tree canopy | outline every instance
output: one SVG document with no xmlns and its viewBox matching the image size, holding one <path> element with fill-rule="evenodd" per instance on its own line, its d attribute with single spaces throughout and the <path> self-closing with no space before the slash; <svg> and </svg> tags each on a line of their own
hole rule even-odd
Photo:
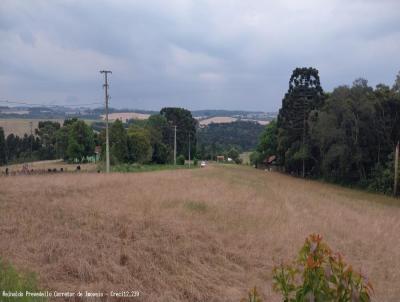
<svg viewBox="0 0 400 302">
<path fill-rule="evenodd" d="M 258 139 L 265 126 L 259 124 L 255 122 L 247 121 L 238 121 L 230 123 L 213 123 L 205 127 L 198 130 L 198 144 L 197 153 L 198 158 L 207 159 L 215 159 L 215 156 L 227 153 L 232 148 L 234 148 L 240 152 L 249 151 L 253 150 L 257 145 Z"/>
<path fill-rule="evenodd" d="M 318 72 L 314 69 L 306 69 L 302 68 L 294 71 L 289 84 L 289 89 L 283 100 L 276 127 L 271 123 L 261 135 L 256 154 L 251 155 L 253 160 L 274 153 L 276 147 L 278 162 L 286 172 L 294 174 L 321 178 L 345 184 L 357 185 L 377 191 L 391 192 L 394 169 L 393 159 L 395 146 L 400 139 L 400 92 L 395 84 L 400 80 L 398 75 L 393 88 L 379 83 L 375 88 L 369 86 L 367 80 L 362 78 L 356 79 L 351 86 L 339 86 L 330 93 L 325 94 L 320 86 Z"/>
<path fill-rule="evenodd" d="M 291 75 L 289 83 L 289 88 L 282 102 L 282 107 L 279 111 L 277 123 L 278 129 L 278 152 L 280 156 L 281 163 L 285 166 L 286 170 L 304 174 L 311 169 L 313 162 L 313 150 L 309 147 L 310 135 L 309 137 L 308 117 L 311 111 L 320 108 L 324 101 L 324 94 L 320 82 L 318 70 L 311 68 L 296 68 Z"/>
<path fill-rule="evenodd" d="M 176 126 L 177 128 L 176 141 L 177 139 L 177 156 L 182 155 L 186 158 L 188 157 L 189 141 L 190 138 L 191 150 L 192 154 L 196 154 L 196 143 L 197 145 L 196 132 L 197 122 L 192 116 L 191 111 L 181 108 L 167 107 L 161 109 L 160 114 L 165 117 L 165 118 L 168 123 L 170 130 L 165 132 L 166 138 L 165 143 L 173 146 L 174 140 L 174 131 L 173 127 Z"/>
</svg>

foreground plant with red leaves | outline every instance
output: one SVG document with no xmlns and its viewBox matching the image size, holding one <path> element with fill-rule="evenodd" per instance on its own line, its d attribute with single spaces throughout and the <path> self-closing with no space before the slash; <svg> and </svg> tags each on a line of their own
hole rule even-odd
<svg viewBox="0 0 400 302">
<path fill-rule="evenodd" d="M 299 253 L 298 259 L 291 264 L 281 265 L 273 269 L 273 289 L 283 295 L 283 302 L 366 302 L 371 301 L 371 296 L 373 292 L 373 288 L 371 284 L 365 276 L 359 272 L 354 271 L 351 265 L 346 264 L 341 254 L 332 252 L 328 245 L 322 242 L 322 236 L 315 234 L 311 234 L 306 240 L 304 245 Z"/>
</svg>

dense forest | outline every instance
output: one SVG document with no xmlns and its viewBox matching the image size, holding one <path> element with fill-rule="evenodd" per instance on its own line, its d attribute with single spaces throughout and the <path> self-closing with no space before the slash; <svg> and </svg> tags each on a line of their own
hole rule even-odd
<svg viewBox="0 0 400 302">
<path fill-rule="evenodd" d="M 98 135 L 83 121 L 75 118 L 65 120 L 62 126 L 59 122 L 47 121 L 39 122 L 38 127 L 35 131 L 35 135 L 25 135 L 20 137 L 11 133 L 5 138 L 3 128 L 0 128 L 0 165 L 12 163 L 40 160 L 49 160 L 59 158 L 63 158 L 69 161 L 83 161 L 88 157 L 94 155 L 94 148 L 98 140 Z"/>
<path fill-rule="evenodd" d="M 226 154 L 229 150 L 234 149 L 240 152 L 253 150 L 257 145 L 258 139 L 264 128 L 265 127 L 255 122 L 245 121 L 238 121 L 230 123 L 213 123 L 203 128 L 200 128 L 198 132 L 198 157 L 204 159 L 213 159 L 218 155 Z"/>
<path fill-rule="evenodd" d="M 400 138 L 400 72 L 392 87 L 380 84 L 374 88 L 369 86 L 366 79 L 356 79 L 351 86 L 339 86 L 330 93 L 324 92 L 320 84 L 318 70 L 311 68 L 299 68 L 294 71 L 289 83 L 289 89 L 282 102 L 277 121 L 267 126 L 260 138 L 257 151 L 251 156 L 253 163 L 262 163 L 268 155 L 277 155 L 277 163 L 285 171 L 292 174 L 318 178 L 342 184 L 359 186 L 375 191 L 390 193 L 393 189 L 394 167 L 394 149 Z"/>
</svg>

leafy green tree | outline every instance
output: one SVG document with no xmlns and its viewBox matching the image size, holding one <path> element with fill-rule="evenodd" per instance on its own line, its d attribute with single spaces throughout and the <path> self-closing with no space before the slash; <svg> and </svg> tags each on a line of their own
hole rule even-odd
<svg viewBox="0 0 400 302">
<path fill-rule="evenodd" d="M 258 145 L 257 146 L 257 153 L 254 153 L 251 160 L 252 164 L 259 164 L 263 162 L 267 157 L 277 154 L 277 140 L 278 130 L 276 121 L 271 121 L 264 129 L 260 136 Z"/>
<path fill-rule="evenodd" d="M 160 164 L 164 164 L 171 160 L 170 159 L 172 152 L 171 148 L 168 147 L 168 137 L 170 130 L 167 119 L 163 115 L 158 114 L 154 115 L 151 115 L 148 120 L 146 126 L 145 126 L 149 133 L 150 138 L 150 142 L 152 147 L 153 152 L 151 161 Z"/>
<path fill-rule="evenodd" d="M 167 121 L 166 117 L 160 114 L 155 114 L 150 116 L 145 126 L 145 127 L 149 132 L 150 137 L 152 145 L 156 143 L 165 142 L 164 139 L 168 134 L 170 126 Z"/>
<path fill-rule="evenodd" d="M 179 155 L 177 158 L 177 164 L 180 165 L 184 165 L 185 163 L 185 157 L 183 155 Z"/>
<path fill-rule="evenodd" d="M 234 148 L 231 148 L 226 154 L 228 158 L 231 158 L 234 162 L 239 163 L 240 161 L 240 154 L 238 150 Z"/>
<path fill-rule="evenodd" d="M 114 162 L 119 163 L 123 163 L 127 161 L 129 156 L 128 151 L 128 139 L 127 132 L 123 125 L 121 121 L 117 119 L 117 120 L 112 123 L 110 129 L 110 155 Z"/>
<path fill-rule="evenodd" d="M 170 161 L 171 153 L 171 152 L 165 144 L 161 143 L 155 143 L 152 147 L 153 152 L 152 155 L 151 161 L 158 164 L 165 164 Z"/>
<path fill-rule="evenodd" d="M 86 157 L 94 154 L 94 140 L 93 131 L 85 122 L 81 120 L 77 120 L 70 125 L 69 137 L 68 141 L 67 156 L 69 161 L 76 160 L 82 162 Z"/>
<path fill-rule="evenodd" d="M 71 126 L 64 123 L 64 126 L 57 130 L 56 134 L 56 153 L 58 158 L 62 158 L 65 160 L 68 158 L 67 153 L 69 138 L 69 133 Z"/>
<path fill-rule="evenodd" d="M 392 88 L 394 92 L 399 93 L 400 93 L 400 71 L 399 71 L 396 77 L 395 82 Z"/>
<path fill-rule="evenodd" d="M 191 146 L 191 150 L 192 154 L 196 154 L 196 146 L 197 142 L 196 133 L 197 122 L 192 116 L 190 111 L 182 108 L 166 107 L 168 108 L 163 108 L 160 112 L 161 115 L 165 117 L 170 127 L 168 128 L 170 129 L 166 134 L 164 141 L 166 145 L 173 147 L 174 139 L 174 131 L 172 126 L 177 126 L 177 154 L 180 155 L 188 156 L 189 138 L 190 135 Z"/>
<path fill-rule="evenodd" d="M 71 138 L 70 137 L 69 142 L 67 149 L 67 156 L 68 160 L 73 161 L 77 160 L 78 162 L 82 162 L 84 158 L 85 151 L 84 150 L 84 146 L 78 143 L 77 140 Z"/>
<path fill-rule="evenodd" d="M 3 165 L 7 163 L 7 156 L 6 158 L 7 151 L 7 147 L 5 138 L 4 131 L 2 127 L 0 127 L 0 165 Z"/>
<path fill-rule="evenodd" d="M 14 135 L 15 134 L 11 133 L 7 136 L 6 140 L 6 144 L 7 150 L 6 148 L 7 153 L 7 157 L 8 161 L 12 162 L 13 160 L 18 158 L 19 156 L 19 150 L 20 146 L 19 137 Z"/>
<path fill-rule="evenodd" d="M 198 139 L 198 152 L 197 156 L 200 158 L 209 159 L 214 158 L 216 155 L 226 153 L 229 149 L 233 147 L 241 152 L 253 150 L 257 147 L 258 139 L 264 128 L 264 126 L 252 121 L 237 121 L 231 123 L 211 124 L 203 128 L 198 129 L 197 133 Z"/>
<path fill-rule="evenodd" d="M 287 172 L 300 174 L 303 162 L 306 173 L 312 177 L 321 177 L 328 180 L 349 185 L 356 185 L 375 191 L 391 193 L 394 173 L 393 162 L 395 146 L 400 139 L 400 92 L 397 88 L 396 84 L 399 80 L 399 74 L 395 84 L 392 88 L 382 84 L 377 85 L 375 89 L 369 86 L 367 80 L 362 78 L 356 79 L 351 86 L 339 86 L 330 93 L 323 93 L 315 70 L 300 69 L 295 71 L 290 81 L 289 90 L 284 99 L 278 118 L 277 129 L 267 129 L 261 136 L 257 151 L 251 155 L 252 164 L 277 150 L 278 160 L 285 168 Z"/>
<path fill-rule="evenodd" d="M 353 87 L 340 87 L 334 90 L 323 108 L 317 114 L 315 119 L 310 122 L 312 130 L 312 136 L 318 147 L 321 156 L 320 163 L 320 169 L 323 174 L 329 178 L 346 182 L 354 182 L 366 179 L 370 170 L 374 166 L 377 161 L 377 153 L 374 149 L 379 139 L 376 131 L 371 131 L 371 126 L 376 129 L 378 128 L 376 116 L 376 111 L 377 101 L 373 93 L 373 89 L 367 85 L 367 80 L 359 79 L 354 82 Z"/>
<path fill-rule="evenodd" d="M 149 133 L 146 129 L 138 126 L 133 125 L 128 128 L 128 149 L 129 159 L 131 162 L 144 163 L 150 162 L 152 155 L 152 151 L 150 138 Z"/>
<path fill-rule="evenodd" d="M 250 159 L 249 157 L 250 163 L 252 165 L 254 165 L 257 169 L 258 164 L 262 162 L 262 157 L 259 151 L 255 150 L 257 151 L 253 151 L 250 155 Z"/>
<path fill-rule="evenodd" d="M 54 159 L 56 156 L 56 143 L 57 145 L 56 137 L 56 133 L 60 128 L 60 123 L 51 121 L 39 121 L 37 130 L 35 128 L 35 133 L 39 138 L 42 146 L 39 153 L 40 155 L 40 159 Z"/>
<path fill-rule="evenodd" d="M 28 135 L 26 134 L 21 138 L 12 133 L 7 136 L 6 140 L 7 162 L 17 162 L 23 160 L 31 160 L 40 159 L 39 153 L 43 147 L 40 141 L 39 137 L 35 137 L 32 135 Z"/>
</svg>

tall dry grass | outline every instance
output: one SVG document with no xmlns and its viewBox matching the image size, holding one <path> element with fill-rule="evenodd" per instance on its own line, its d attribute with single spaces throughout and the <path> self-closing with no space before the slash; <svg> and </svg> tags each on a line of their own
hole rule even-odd
<svg viewBox="0 0 400 302">
<path fill-rule="evenodd" d="M 37 272 L 42 289 L 63 290 L 139 290 L 142 296 L 136 301 L 239 301 L 251 287 L 256 286 L 266 301 L 281 301 L 271 289 L 272 267 L 282 260 L 293 258 L 307 235 L 314 232 L 320 233 L 333 248 L 342 252 L 349 261 L 369 275 L 375 287 L 375 301 L 400 301 L 400 257 L 400 209 L 398 200 L 290 177 L 276 173 L 268 173 L 245 167 L 229 166 L 211 166 L 204 169 L 168 171 L 134 174 L 73 174 L 0 178 L 0 257 L 10 260 L 19 269 L 27 269 Z"/>
</svg>

